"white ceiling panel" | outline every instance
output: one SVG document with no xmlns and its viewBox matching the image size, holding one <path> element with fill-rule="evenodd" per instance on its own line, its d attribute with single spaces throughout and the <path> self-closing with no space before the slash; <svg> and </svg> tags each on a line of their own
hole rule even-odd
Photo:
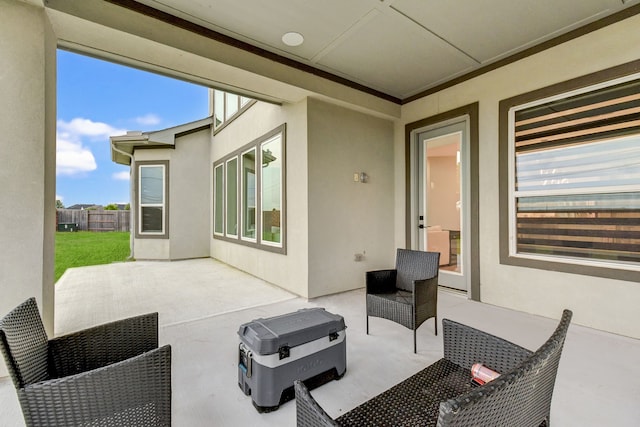
<svg viewBox="0 0 640 427">
<path fill-rule="evenodd" d="M 622 5 L 621 0 L 545 0 L 525 1 L 503 0 L 462 1 L 440 0 L 398 0 L 393 3 L 392 7 L 415 20 L 423 26 L 482 63 L 489 62 L 534 45 L 609 14 Z"/>
<path fill-rule="evenodd" d="M 422 0 L 142 0 L 136 1 L 281 56 L 369 87 L 397 99 L 404 99 L 452 79 L 626 8 L 635 7 L 635 13 L 640 13 L 639 0 Z M 291 31 L 300 32 L 304 37 L 304 43 L 297 47 L 285 46 L 281 39 L 283 34 Z"/>
<path fill-rule="evenodd" d="M 288 0 L 249 1 L 229 0 L 144 0 L 140 2 L 215 30 L 221 33 L 277 53 L 310 60 L 372 9 L 378 5 L 379 0 L 348 0 L 298 1 L 292 2 Z M 291 31 L 300 33 L 306 38 L 302 46 L 290 47 L 282 43 L 282 35 Z"/>
<path fill-rule="evenodd" d="M 378 13 L 349 37 L 320 59 L 319 64 L 340 72 L 361 83 L 380 90 L 390 90 L 401 97 L 407 96 L 423 89 L 426 81 L 430 84 L 444 80 L 449 76 L 470 70 L 476 63 L 440 39 L 398 14 L 393 13 Z"/>
</svg>

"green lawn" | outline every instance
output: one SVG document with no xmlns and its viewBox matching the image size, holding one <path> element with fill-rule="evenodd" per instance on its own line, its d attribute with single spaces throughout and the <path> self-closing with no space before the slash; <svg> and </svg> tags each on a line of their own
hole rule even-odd
<svg viewBox="0 0 640 427">
<path fill-rule="evenodd" d="M 67 268 L 85 266 L 104 264 L 126 260 L 130 253 L 130 232 L 84 232 L 57 232 L 56 237 L 55 268 L 55 282 L 60 278 Z"/>
</svg>

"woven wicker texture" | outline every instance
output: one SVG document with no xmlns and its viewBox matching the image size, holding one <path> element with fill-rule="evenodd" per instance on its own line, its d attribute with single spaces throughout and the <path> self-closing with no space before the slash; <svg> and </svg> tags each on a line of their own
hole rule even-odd
<svg viewBox="0 0 640 427">
<path fill-rule="evenodd" d="M 550 406 L 559 361 L 572 313 L 566 309 L 558 326 L 552 336 L 534 353 L 507 341 L 455 322 L 444 319 L 444 346 L 448 355 L 463 362 L 464 366 L 444 358 L 409 378 L 334 420 L 330 418 L 301 384 L 296 387 L 298 426 L 315 427 L 339 425 L 344 426 L 485 426 L 545 426 L 549 424 Z M 467 360 L 479 356 L 489 366 L 504 368 L 500 377 L 480 387 L 472 387 L 470 369 Z"/>
<path fill-rule="evenodd" d="M 415 331 L 426 319 L 435 318 L 435 331 L 437 335 L 437 286 L 439 266 L 439 253 L 397 249 L 396 269 L 366 272 L 366 283 L 367 293 L 366 298 L 367 316 L 384 318 L 400 324 L 414 331 L 414 352 L 416 352 Z M 368 317 L 367 318 L 367 334 L 368 332 Z"/>
<path fill-rule="evenodd" d="M 338 418 L 336 421 L 342 426 L 435 426 L 438 418 L 440 402 L 454 397 L 471 390 L 471 375 L 469 371 L 442 358 L 437 362 Z"/>
<path fill-rule="evenodd" d="M 294 385 L 296 405 L 297 426 L 304 426 L 326 427 L 335 426 L 339 426 L 339 424 L 332 420 L 329 416 L 317 403 L 311 396 L 307 388 L 301 380 L 294 381 Z"/>
<path fill-rule="evenodd" d="M 500 377 L 469 393 L 457 397 L 441 404 L 438 426 L 467 426 L 472 424 L 498 426 L 537 426 L 549 423 L 551 401 L 559 362 L 572 314 L 570 310 L 565 310 L 558 326 L 552 335 L 534 354 L 527 358 L 514 369 L 503 373 Z M 487 362 L 490 367 L 504 362 L 515 354 L 511 351 L 507 351 L 507 355 L 503 354 L 504 346 L 499 346 L 500 350 L 493 355 L 487 353 Z"/>
<path fill-rule="evenodd" d="M 64 336 L 48 341 L 42 327 L 45 340 L 45 367 L 46 377 L 33 381 L 15 381 L 21 378 L 32 378 L 33 363 L 23 363 L 19 361 L 41 358 L 41 344 L 32 347 L 33 355 L 28 355 L 30 349 L 22 343 L 34 341 L 28 337 L 33 333 L 33 324 L 42 325 L 34 298 L 30 299 L 15 309 L 0 321 L 1 348 L 14 382 L 27 426 L 171 426 L 171 346 L 158 347 L 158 322 L 157 313 L 121 320 Z M 16 359 L 16 347 L 22 355 Z"/>
<path fill-rule="evenodd" d="M 38 311 L 35 299 L 31 298 L 17 307 L 0 321 L 0 346 L 15 386 L 21 387 L 27 384 L 45 380 L 49 378 L 47 357 L 48 359 L 48 339 Z"/>
</svg>

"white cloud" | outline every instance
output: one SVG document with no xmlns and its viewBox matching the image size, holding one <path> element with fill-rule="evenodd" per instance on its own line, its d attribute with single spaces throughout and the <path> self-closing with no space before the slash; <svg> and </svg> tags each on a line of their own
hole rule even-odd
<svg viewBox="0 0 640 427">
<path fill-rule="evenodd" d="M 130 179 L 130 175 L 129 171 L 123 171 L 119 172 L 116 172 L 112 174 L 112 178 L 115 180 L 118 180 L 127 181 Z"/>
<path fill-rule="evenodd" d="M 64 200 L 63 196 L 61 196 L 57 194 L 56 194 L 55 198 L 57 199 L 55 200 L 61 200 L 59 201 L 64 202 Z"/>
<path fill-rule="evenodd" d="M 58 135 L 57 143 L 56 164 L 56 173 L 59 175 L 73 175 L 85 172 L 89 172 L 97 169 L 95 158 L 90 150 L 84 147 L 81 142 L 75 142 L 64 139 Z"/>
<path fill-rule="evenodd" d="M 99 122 L 95 122 L 91 120 L 82 118 L 75 118 L 70 121 L 59 120 L 57 123 L 57 136 L 56 171 L 57 175 L 74 175 L 94 171 L 97 167 L 96 160 L 91 150 L 83 144 L 83 139 L 88 138 L 93 141 L 108 141 L 108 136 L 126 134 L 125 130 L 118 129 L 105 123 Z"/>
<path fill-rule="evenodd" d="M 68 136 L 72 139 L 85 137 L 89 137 L 94 140 L 98 140 L 110 137 L 109 136 L 126 134 L 126 130 L 118 129 L 105 123 L 99 122 L 95 122 L 89 119 L 79 118 L 75 118 L 68 122 L 61 120 L 57 121 L 59 135 Z"/>
<path fill-rule="evenodd" d="M 157 125 L 161 122 L 161 118 L 154 114 L 150 113 L 143 116 L 138 117 L 134 119 L 136 123 L 145 126 L 152 126 Z"/>
</svg>

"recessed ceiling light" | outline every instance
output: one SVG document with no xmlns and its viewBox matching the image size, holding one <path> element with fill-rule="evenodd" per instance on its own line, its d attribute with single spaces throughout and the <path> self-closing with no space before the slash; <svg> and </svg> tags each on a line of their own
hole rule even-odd
<svg viewBox="0 0 640 427">
<path fill-rule="evenodd" d="M 287 32 L 282 36 L 282 40 L 285 45 L 294 47 L 297 46 L 301 45 L 304 41 L 304 37 L 300 33 L 296 32 Z"/>
</svg>

